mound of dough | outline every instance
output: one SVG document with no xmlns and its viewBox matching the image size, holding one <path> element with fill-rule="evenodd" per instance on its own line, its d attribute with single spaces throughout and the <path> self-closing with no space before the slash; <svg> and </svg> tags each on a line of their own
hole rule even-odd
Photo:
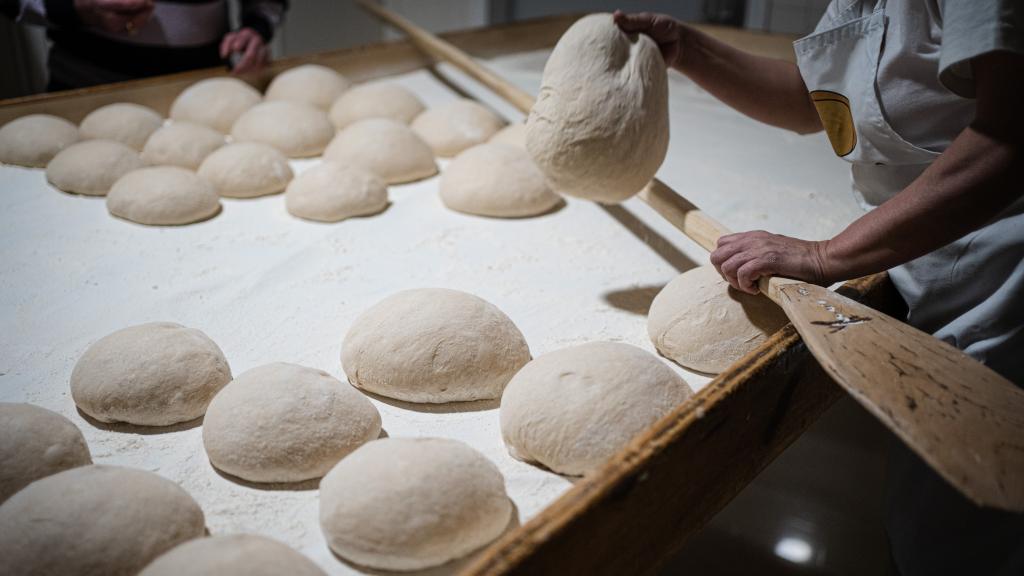
<svg viewBox="0 0 1024 576">
<path fill-rule="evenodd" d="M 216 395 L 207 410 L 203 426 L 203 441 L 211 463 L 222 471 L 253 482 L 295 482 L 323 476 L 340 460 L 363 444 L 378 437 L 381 429 L 381 417 L 370 401 L 352 387 L 319 370 L 286 363 L 274 363 L 252 369 L 238 376 Z"/>
<path fill-rule="evenodd" d="M 122 176 L 111 188 L 105 201 L 110 214 L 139 224 L 165 226 L 190 224 L 211 218 L 221 211 L 219 198 L 214 187 L 191 170 L 173 166 L 158 166 L 138 169 Z"/>
<path fill-rule="evenodd" d="M 46 177 L 49 183 L 65 192 L 95 196 L 105 196 L 116 181 L 129 172 L 142 168 L 145 164 L 136 151 L 118 142 L 103 140 L 91 140 L 72 144 L 57 154 L 46 167 Z"/>
<path fill-rule="evenodd" d="M 390 184 L 406 183 L 432 176 L 438 171 L 431 148 L 407 126 L 395 120 L 380 118 L 371 118 L 354 123 L 338 133 L 324 152 L 324 159 L 369 170 Z"/>
<path fill-rule="evenodd" d="M 229 133 L 234 123 L 245 111 L 259 103 L 262 99 L 261 94 L 249 84 L 234 78 L 209 78 L 191 85 L 179 94 L 172 104 L 170 114 L 172 120 L 187 121 L 208 126 L 225 134 Z"/>
<path fill-rule="evenodd" d="M 320 65 L 308 64 L 289 69 L 277 75 L 268 86 L 265 97 L 269 101 L 281 100 L 305 103 L 325 111 L 331 107 L 332 103 L 348 89 L 351 84 L 345 77 L 332 69 Z"/>
<path fill-rule="evenodd" d="M 56 116 L 45 114 L 32 114 L 15 119 L 0 127 L 0 163 L 41 168 L 45 166 L 59 152 L 79 139 L 78 128 L 72 123 Z"/>
<path fill-rule="evenodd" d="M 471 148 L 459 154 L 450 164 L 442 175 L 440 187 L 440 197 L 449 209 L 471 214 L 495 217 L 522 217 L 538 215 L 549 211 L 561 203 L 561 198 L 550 189 L 543 175 L 523 149 L 511 145 L 498 143 L 485 143 Z"/>
<path fill-rule="evenodd" d="M 137 151 L 141 151 L 146 141 L 163 123 L 163 118 L 156 112 L 148 107 L 131 103 L 115 103 L 98 108 L 87 115 L 82 121 L 79 127 L 81 139 L 100 139 L 117 141 Z"/>
<path fill-rule="evenodd" d="M 124 576 L 135 575 L 153 559 L 184 541 L 202 536 L 204 532 L 204 515 L 197 503 L 178 484 L 147 471 L 111 466 L 90 465 L 71 469 L 34 482 L 0 506 L 0 573 L 10 576 L 73 574 Z"/>
<path fill-rule="evenodd" d="M 501 473 L 487 458 L 465 444 L 454 440 L 425 438 L 387 438 L 368 443 L 340 462 L 323 479 L 320 486 L 320 525 L 331 549 L 341 556 L 360 565 L 379 569 L 411 571 L 436 566 L 467 555 L 498 537 L 510 522 L 512 510 Z"/>
<path fill-rule="evenodd" d="M 229 365 L 217 345 L 200 331 L 169 322 L 153 322 L 122 329 L 105 336 L 90 346 L 75 365 L 70 380 L 72 399 L 83 412 L 101 422 L 124 422 L 148 426 L 162 426 L 189 421 L 202 416 L 214 395 L 232 379 Z"/>
<path fill-rule="evenodd" d="M 285 201 L 288 212 L 298 217 L 310 220 L 324 222 L 337 222 L 350 217 L 375 214 L 385 209 L 388 203 L 388 196 L 386 184 L 374 174 L 360 168 L 346 166 L 326 161 L 307 170 L 289 184 L 285 193 Z"/>
<path fill-rule="evenodd" d="M 87 465 L 92 463 L 89 449 L 80 431 L 70 420 L 55 412 L 29 404 L 8 403 L 0 402 L 0 504 L 33 481 L 72 468 Z"/>
<path fill-rule="evenodd" d="M 527 364 L 509 383 L 501 400 L 500 419 L 502 435 L 510 453 L 517 459 L 542 465 L 556 472 L 569 475 L 584 475 L 600 466 L 638 434 L 686 400 L 693 393 L 687 383 L 654 355 L 631 345 L 607 342 L 594 342 L 559 350 L 541 356 Z"/>
<path fill-rule="evenodd" d="M 209 127 L 189 122 L 174 122 L 160 128 L 150 136 L 142 150 L 141 157 L 149 165 L 171 165 L 196 170 L 207 156 L 225 144 L 225 138 L 223 134 Z"/>
<path fill-rule="evenodd" d="M 507 126 L 496 133 L 490 138 L 489 142 L 494 143 L 503 143 L 525 149 L 526 143 L 526 127 L 525 123 L 515 123 Z"/>
<path fill-rule="evenodd" d="M 310 559 L 285 544 L 269 538 L 253 534 L 232 534 L 189 540 L 157 558 L 142 571 L 139 576 L 249 576 L 325 576 L 324 572 Z"/>
<path fill-rule="evenodd" d="M 429 109 L 416 117 L 411 126 L 414 131 L 428 144 L 438 157 L 452 157 L 470 147 L 485 142 L 503 127 L 505 122 L 490 109 L 472 100 L 460 99 L 438 107 Z"/>
<path fill-rule="evenodd" d="M 269 145 L 253 142 L 232 143 L 213 152 L 203 161 L 198 170 L 198 175 L 212 184 L 220 196 L 234 198 L 249 198 L 281 192 L 293 178 L 293 172 L 288 163 L 287 158 L 276 149 Z"/>
<path fill-rule="evenodd" d="M 495 306 L 476 296 L 460 291 L 438 288 L 403 290 L 382 300 L 361 314 L 346 334 L 341 355 L 344 371 L 353 385 L 381 395 L 411 402 L 438 403 L 499 398 L 509 379 L 531 359 L 525 338 L 510 319 Z"/>
<path fill-rule="evenodd" d="M 355 86 L 341 95 L 330 108 L 329 116 L 333 124 L 340 130 L 358 121 L 369 118 L 388 118 L 402 123 L 408 124 L 425 109 L 421 101 L 410 91 L 397 84 L 391 83 L 372 83 Z"/>
<path fill-rule="evenodd" d="M 669 136 L 667 75 L 663 58 L 655 42 L 647 34 L 628 35 L 615 26 L 611 14 L 595 14 L 584 17 L 572 25 L 558 42 L 545 66 L 539 95 L 527 121 L 527 150 L 558 192 L 606 203 L 620 202 L 639 192 L 654 176 L 666 156 Z"/>
<path fill-rule="evenodd" d="M 789 322 L 784 312 L 775 304 L 766 298 L 756 295 L 751 295 L 732 289 L 713 266 L 700 266 L 678 276 L 662 289 L 652 302 L 648 318 L 648 332 L 651 340 L 661 354 L 687 368 L 710 374 L 718 374 L 738 359 L 758 347 L 771 335 Z"/>
<path fill-rule="evenodd" d="M 241 115 L 232 127 L 231 134 L 237 142 L 261 142 L 274 147 L 290 158 L 295 158 L 315 156 L 321 154 L 336 132 L 325 111 L 304 103 L 288 101 L 272 101 L 258 104 Z"/>
</svg>

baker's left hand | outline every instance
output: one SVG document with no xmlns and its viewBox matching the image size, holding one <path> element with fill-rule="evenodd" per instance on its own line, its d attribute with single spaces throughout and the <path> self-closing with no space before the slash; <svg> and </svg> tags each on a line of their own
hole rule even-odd
<svg viewBox="0 0 1024 576">
<path fill-rule="evenodd" d="M 711 262 L 732 287 L 747 293 L 755 294 L 759 292 L 757 282 L 761 276 L 780 276 L 825 285 L 835 281 L 829 274 L 828 241 L 807 241 L 761 231 L 754 231 L 726 235 L 719 238 L 716 249 L 711 253 Z"/>
<path fill-rule="evenodd" d="M 256 30 L 247 27 L 225 35 L 220 46 L 220 57 L 226 59 L 233 53 L 240 53 L 240 57 L 231 71 L 236 74 L 258 71 L 269 61 L 269 51 L 263 38 Z"/>
</svg>

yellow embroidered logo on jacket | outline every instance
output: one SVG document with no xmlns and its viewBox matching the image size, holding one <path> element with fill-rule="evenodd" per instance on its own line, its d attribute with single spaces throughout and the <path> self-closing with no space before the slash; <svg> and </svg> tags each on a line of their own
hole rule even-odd
<svg viewBox="0 0 1024 576">
<path fill-rule="evenodd" d="M 820 90 L 810 92 L 811 98 L 815 106 L 824 129 L 836 154 L 841 157 L 845 156 L 854 150 L 857 140 L 852 114 L 848 98 L 836 92 Z"/>
</svg>

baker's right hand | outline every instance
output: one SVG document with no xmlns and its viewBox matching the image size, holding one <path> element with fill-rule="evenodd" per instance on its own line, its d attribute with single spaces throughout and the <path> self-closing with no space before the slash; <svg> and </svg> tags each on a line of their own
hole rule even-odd
<svg viewBox="0 0 1024 576">
<path fill-rule="evenodd" d="M 74 0 L 74 7 L 83 22 L 87 25 L 112 33 L 133 33 L 143 26 L 148 20 L 154 10 L 154 0 Z"/>
<path fill-rule="evenodd" d="M 612 17 L 621 30 L 627 33 L 642 33 L 652 38 L 658 45 L 667 66 L 673 66 L 677 64 L 681 53 L 682 38 L 686 27 L 673 17 L 663 14 L 645 12 L 628 14 L 617 9 Z"/>
</svg>

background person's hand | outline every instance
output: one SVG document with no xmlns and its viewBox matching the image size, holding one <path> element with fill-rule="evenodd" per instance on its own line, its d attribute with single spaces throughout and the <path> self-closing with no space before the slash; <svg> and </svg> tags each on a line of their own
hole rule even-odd
<svg viewBox="0 0 1024 576">
<path fill-rule="evenodd" d="M 645 12 L 629 14 L 616 10 L 613 16 L 615 23 L 626 33 L 642 33 L 652 38 L 657 43 L 667 66 L 674 66 L 678 61 L 681 53 L 682 39 L 685 26 L 669 15 Z"/>
<path fill-rule="evenodd" d="M 828 241 L 808 241 L 760 231 L 722 235 L 710 257 L 711 262 L 733 288 L 752 294 L 758 294 L 757 280 L 763 276 L 780 276 L 825 285 L 841 279 L 833 277 L 830 271 L 832 267 L 828 255 Z"/>
<path fill-rule="evenodd" d="M 84 24 L 112 33 L 133 33 L 144 25 L 152 14 L 154 7 L 154 0 L 74 0 L 74 8 Z"/>
<path fill-rule="evenodd" d="M 262 36 L 256 30 L 247 27 L 225 35 L 220 46 L 220 57 L 226 59 L 233 53 L 238 53 L 240 56 L 231 71 L 236 74 L 241 74 L 260 70 L 269 60 L 269 50 Z"/>
</svg>

